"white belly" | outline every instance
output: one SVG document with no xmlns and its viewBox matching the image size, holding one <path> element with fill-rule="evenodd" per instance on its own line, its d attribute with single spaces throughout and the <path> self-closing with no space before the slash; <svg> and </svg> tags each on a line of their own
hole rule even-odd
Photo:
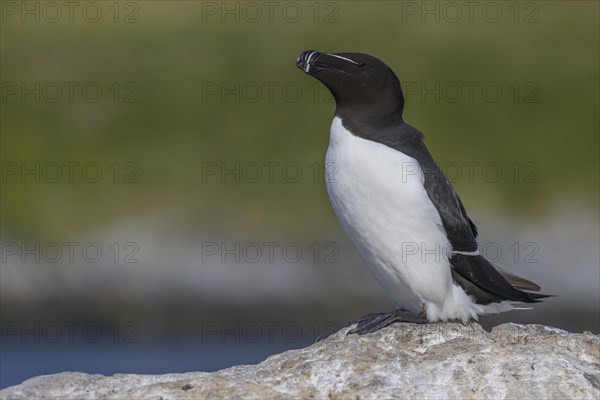
<svg viewBox="0 0 600 400">
<path fill-rule="evenodd" d="M 416 160 L 400 152 L 379 143 L 357 137 L 344 128 L 338 117 L 333 120 L 326 160 L 328 171 L 334 171 L 326 177 L 327 190 L 334 210 L 344 230 L 377 280 L 386 290 L 396 305 L 415 313 L 425 311 L 430 320 L 459 318 L 464 320 L 473 317 L 481 310 L 452 280 L 449 261 L 452 249 L 446 235 L 439 214 L 430 200 L 423 186 L 423 174 Z"/>
</svg>

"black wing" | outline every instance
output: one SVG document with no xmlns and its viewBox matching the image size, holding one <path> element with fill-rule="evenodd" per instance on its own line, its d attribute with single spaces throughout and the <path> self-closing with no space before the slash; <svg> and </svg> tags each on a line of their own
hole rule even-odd
<svg viewBox="0 0 600 400">
<path fill-rule="evenodd" d="M 465 252 L 472 252 L 476 251 L 478 247 L 477 240 L 477 229 L 472 220 L 468 217 L 463 205 L 458 195 L 447 178 L 443 173 L 435 162 L 424 144 L 420 142 L 420 149 L 411 156 L 417 159 L 425 177 L 424 186 L 429 198 L 437 209 L 442 221 L 447 236 L 452 246 L 454 251 Z"/>
</svg>

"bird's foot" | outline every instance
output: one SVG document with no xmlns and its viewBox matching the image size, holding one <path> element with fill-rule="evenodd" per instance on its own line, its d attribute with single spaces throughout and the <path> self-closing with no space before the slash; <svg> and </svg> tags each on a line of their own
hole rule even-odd
<svg viewBox="0 0 600 400">
<path fill-rule="evenodd" d="M 374 332 L 396 322 L 405 322 L 421 324 L 427 323 L 429 322 L 425 314 L 423 313 L 416 315 L 402 309 L 395 309 L 397 310 L 387 313 L 375 313 L 364 315 L 359 320 L 351 322 L 358 325 L 347 333 L 352 334 L 356 333 L 361 335 Z"/>
</svg>

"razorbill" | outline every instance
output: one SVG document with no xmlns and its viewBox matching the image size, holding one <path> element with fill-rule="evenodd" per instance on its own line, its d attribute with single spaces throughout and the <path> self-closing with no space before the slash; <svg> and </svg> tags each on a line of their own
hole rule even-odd
<svg viewBox="0 0 600 400">
<path fill-rule="evenodd" d="M 326 183 L 330 201 L 342 227 L 377 280 L 386 290 L 398 308 L 390 313 L 369 314 L 359 319 L 356 327 L 350 333 L 368 334 L 397 321 L 422 323 L 460 319 L 465 323 L 482 315 L 507 311 L 513 308 L 512 302 L 534 303 L 548 295 L 530 293 L 522 290 L 539 291 L 539 285 L 497 268 L 478 252 L 477 228 L 467 214 L 459 197 L 423 143 L 423 134 L 403 120 L 404 99 L 399 79 L 387 65 L 375 57 L 360 53 L 325 53 L 309 50 L 301 53 L 296 62 L 298 67 L 321 82 L 329 89 L 336 101 L 336 109 L 330 131 L 330 139 L 326 157 L 326 165 L 335 165 L 335 176 Z"/>
</svg>

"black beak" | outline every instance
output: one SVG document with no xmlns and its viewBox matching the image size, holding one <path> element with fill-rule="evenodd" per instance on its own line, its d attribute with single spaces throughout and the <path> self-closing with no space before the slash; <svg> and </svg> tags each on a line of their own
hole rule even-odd
<svg viewBox="0 0 600 400">
<path fill-rule="evenodd" d="M 342 73 L 349 73 L 339 68 L 335 67 L 330 61 L 334 64 L 338 64 L 335 59 L 328 54 L 312 50 L 306 50 L 300 54 L 296 61 L 296 66 L 301 69 L 306 73 L 310 75 L 314 75 L 318 72 L 323 71 L 332 71 Z"/>
</svg>

